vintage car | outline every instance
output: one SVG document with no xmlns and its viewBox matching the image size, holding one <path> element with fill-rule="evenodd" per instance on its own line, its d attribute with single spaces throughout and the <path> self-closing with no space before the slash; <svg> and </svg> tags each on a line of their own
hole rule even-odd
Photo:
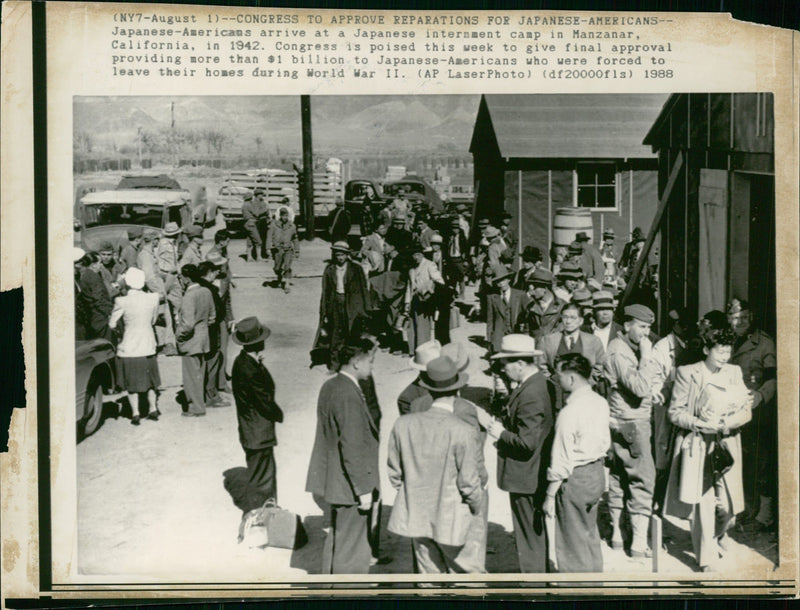
<svg viewBox="0 0 800 610">
<path fill-rule="evenodd" d="M 76 340 L 75 351 L 76 391 L 76 420 L 79 439 L 92 434 L 99 426 L 103 410 L 104 395 L 110 393 L 114 386 L 114 364 L 115 350 L 111 342 L 104 339 Z"/>
<path fill-rule="evenodd" d="M 384 200 L 378 187 L 373 181 L 364 179 L 355 179 L 347 182 L 344 191 L 345 208 L 353 221 L 353 225 L 358 225 L 363 236 L 370 231 L 375 218 Z"/>
<path fill-rule="evenodd" d="M 399 195 L 401 191 L 405 191 L 408 199 L 413 202 L 415 200 L 422 201 L 427 207 L 429 212 L 435 215 L 443 214 L 444 208 L 442 200 L 435 188 L 422 177 L 408 175 L 400 180 L 383 185 L 384 198 L 394 198 Z"/>
<path fill-rule="evenodd" d="M 175 222 L 184 229 L 194 223 L 187 199 L 181 191 L 161 190 L 115 190 L 88 193 L 81 199 L 76 220 L 76 230 L 80 231 L 75 241 L 85 250 L 96 250 L 102 241 L 110 241 L 116 249 L 121 249 L 127 241 L 127 230 L 136 227 L 148 227 L 162 230 L 168 222 Z"/>
<path fill-rule="evenodd" d="M 195 223 L 205 227 L 213 225 L 216 219 L 217 209 L 216 203 L 208 200 L 205 186 L 197 187 L 191 192 L 180 185 L 175 179 L 165 174 L 156 175 L 127 175 L 122 178 L 116 187 L 117 190 L 165 190 L 183 192 L 189 200 L 193 218 Z"/>
</svg>

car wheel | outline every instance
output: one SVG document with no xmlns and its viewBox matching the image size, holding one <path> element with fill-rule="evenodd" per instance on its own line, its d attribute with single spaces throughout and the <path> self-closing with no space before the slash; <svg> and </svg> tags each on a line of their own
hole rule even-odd
<svg viewBox="0 0 800 610">
<path fill-rule="evenodd" d="M 101 419 L 103 408 L 103 389 L 101 384 L 95 381 L 87 393 L 86 398 L 85 413 L 87 414 L 84 421 L 83 430 L 84 436 L 89 436 L 97 429 Z"/>
</svg>

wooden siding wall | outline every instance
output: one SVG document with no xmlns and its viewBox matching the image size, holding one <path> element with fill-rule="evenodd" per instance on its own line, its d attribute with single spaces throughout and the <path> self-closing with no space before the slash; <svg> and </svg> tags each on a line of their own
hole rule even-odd
<svg viewBox="0 0 800 610">
<path fill-rule="evenodd" d="M 699 203 L 698 196 L 701 168 L 727 170 L 732 177 L 734 171 L 773 174 L 774 170 L 774 124 L 771 94 L 744 93 L 740 94 L 682 94 L 677 96 L 654 139 L 659 155 L 658 193 L 663 193 L 672 166 L 679 152 L 685 153 L 685 163 L 670 197 L 661 232 L 661 249 L 663 253 L 660 269 L 660 284 L 662 288 L 662 319 L 671 308 L 683 306 L 698 317 L 707 313 L 698 311 L 698 257 Z M 773 243 L 775 226 L 773 217 L 770 227 Z M 742 236 L 731 236 L 734 243 L 741 242 Z M 743 273 L 740 268 L 733 273 Z"/>
<path fill-rule="evenodd" d="M 516 229 L 519 225 L 519 199 L 522 198 L 522 231 L 520 247 L 531 245 L 539 247 L 546 255 L 549 250 L 553 219 L 558 208 L 573 207 L 573 171 L 563 170 L 508 170 L 504 172 L 504 188 L 505 210 L 512 215 L 512 226 Z M 616 234 L 616 252 L 620 256 L 625 243 L 629 240 L 632 229 L 638 226 L 646 232 L 652 222 L 658 203 L 657 179 L 659 174 L 655 171 L 622 169 L 617 176 L 619 206 L 615 211 L 603 212 L 592 212 L 593 226 L 593 242 L 600 245 L 603 230 L 613 228 Z"/>
</svg>

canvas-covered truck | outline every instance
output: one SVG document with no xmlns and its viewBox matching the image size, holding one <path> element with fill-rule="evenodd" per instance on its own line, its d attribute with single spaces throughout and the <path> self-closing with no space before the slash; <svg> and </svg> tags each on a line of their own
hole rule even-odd
<svg viewBox="0 0 800 610">
<path fill-rule="evenodd" d="M 182 187 L 175 179 L 165 174 L 136 174 L 136 175 L 124 175 L 116 187 L 117 190 L 139 190 L 170 191 L 183 193 L 190 203 L 193 219 L 196 224 L 205 227 L 213 225 L 216 218 L 216 204 L 208 199 L 205 186 L 197 186 L 191 191 Z"/>
<path fill-rule="evenodd" d="M 75 228 L 78 233 L 75 240 L 85 250 L 96 250 L 100 243 L 107 240 L 118 250 L 126 243 L 128 230 L 136 227 L 162 230 L 168 222 L 176 222 L 182 229 L 194 224 L 189 201 L 182 191 L 130 190 L 113 190 L 88 193 L 80 200 L 75 220 Z"/>
</svg>

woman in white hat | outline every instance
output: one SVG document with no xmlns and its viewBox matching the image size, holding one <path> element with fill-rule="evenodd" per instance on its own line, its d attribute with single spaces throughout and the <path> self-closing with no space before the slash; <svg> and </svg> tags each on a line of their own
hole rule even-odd
<svg viewBox="0 0 800 610">
<path fill-rule="evenodd" d="M 125 284 L 129 287 L 127 295 L 116 297 L 109 324 L 113 330 L 121 319 L 124 324 L 123 336 L 117 348 L 118 364 L 118 375 L 121 386 L 127 391 L 132 410 L 131 424 L 139 425 L 141 409 L 140 397 L 144 396 L 148 404 L 147 419 L 158 420 L 159 414 L 157 403 L 160 378 L 156 357 L 155 323 L 158 316 L 159 297 L 157 293 L 144 292 L 145 274 L 141 269 L 129 268 L 124 275 Z"/>
</svg>

